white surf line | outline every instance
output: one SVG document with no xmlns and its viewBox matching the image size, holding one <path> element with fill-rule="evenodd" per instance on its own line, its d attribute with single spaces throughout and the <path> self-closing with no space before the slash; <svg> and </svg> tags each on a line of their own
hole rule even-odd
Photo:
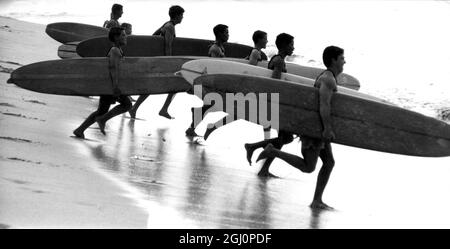
<svg viewBox="0 0 450 249">
<path fill-rule="evenodd" d="M 180 212 L 173 208 L 168 206 L 164 206 L 154 201 L 149 200 L 147 195 L 140 190 L 129 183 L 112 174 L 107 171 L 102 169 L 100 164 L 96 163 L 93 167 L 90 163 L 89 167 L 94 172 L 100 175 L 122 189 L 124 193 L 121 195 L 133 200 L 138 207 L 148 214 L 146 227 L 151 228 L 168 229 L 173 228 L 186 229 L 190 228 L 194 229 L 198 229 L 201 227 L 193 221 L 183 216 Z"/>
</svg>

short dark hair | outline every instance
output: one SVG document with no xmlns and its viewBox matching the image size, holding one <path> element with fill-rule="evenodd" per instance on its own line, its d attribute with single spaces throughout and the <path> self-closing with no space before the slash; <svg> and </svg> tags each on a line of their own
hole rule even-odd
<svg viewBox="0 0 450 249">
<path fill-rule="evenodd" d="M 109 32 L 108 37 L 111 42 L 115 42 L 115 38 L 121 34 L 124 29 L 125 28 L 119 27 L 113 27 L 111 28 L 110 28 Z"/>
<path fill-rule="evenodd" d="M 253 42 L 256 44 L 259 40 L 265 38 L 263 37 L 267 36 L 267 33 L 263 31 L 259 30 L 258 30 L 254 32 L 252 38 Z"/>
<path fill-rule="evenodd" d="M 175 6 L 171 6 L 169 9 L 169 15 L 171 19 L 176 17 L 184 13 L 185 10 L 180 6 L 176 5 Z"/>
<path fill-rule="evenodd" d="M 344 54 L 344 50 L 342 48 L 335 46 L 329 46 L 324 49 L 324 50 L 322 58 L 324 64 L 327 68 L 331 66 L 332 60 L 333 59 L 337 59 L 339 56 Z"/>
<path fill-rule="evenodd" d="M 123 6 L 119 4 L 113 4 L 111 9 L 112 13 L 118 13 L 116 12 L 121 11 L 123 10 Z"/>
<path fill-rule="evenodd" d="M 216 25 L 213 29 L 214 34 L 216 37 L 220 34 L 223 34 L 224 33 L 227 28 L 228 30 L 228 26 L 223 24 L 220 24 Z"/>
<path fill-rule="evenodd" d="M 293 40 L 295 38 L 291 35 L 286 33 L 280 33 L 276 38 L 275 44 L 279 50 L 284 48 L 290 44 Z"/>
</svg>

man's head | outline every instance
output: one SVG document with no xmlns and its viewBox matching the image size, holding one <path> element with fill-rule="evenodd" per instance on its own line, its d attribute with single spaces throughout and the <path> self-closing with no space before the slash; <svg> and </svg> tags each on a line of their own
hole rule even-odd
<svg viewBox="0 0 450 249">
<path fill-rule="evenodd" d="M 229 38 L 229 35 L 228 26 L 223 24 L 217 24 L 213 29 L 214 34 L 216 38 L 216 41 L 225 42 L 227 42 Z"/>
<path fill-rule="evenodd" d="M 295 48 L 294 47 L 294 37 L 286 33 L 280 33 L 276 38 L 276 39 L 275 43 L 279 51 L 279 53 L 284 53 L 289 56 L 292 55 Z"/>
<path fill-rule="evenodd" d="M 121 27 L 124 28 L 125 32 L 127 35 L 131 35 L 132 33 L 132 25 L 128 23 L 123 23 L 122 22 Z"/>
<path fill-rule="evenodd" d="M 183 18 L 184 12 L 185 11 L 181 6 L 175 5 L 176 6 L 171 6 L 169 9 L 169 15 L 171 20 L 175 22 L 175 24 L 180 24 Z"/>
<path fill-rule="evenodd" d="M 113 18 L 116 18 L 117 19 L 121 17 L 123 13 L 123 6 L 119 4 L 113 4 L 111 11 L 111 12 L 113 16 Z"/>
<path fill-rule="evenodd" d="M 257 46 L 262 48 L 266 48 L 267 42 L 267 33 L 263 31 L 258 30 L 256 31 L 255 31 L 252 37 L 253 41 L 256 47 Z"/>
<path fill-rule="evenodd" d="M 343 67 L 346 62 L 345 61 L 344 54 L 344 50 L 341 48 L 334 46 L 329 46 L 324 49 L 323 56 L 322 55 L 324 65 L 328 68 L 334 68 L 338 73 L 342 73 L 343 71 Z"/>
<path fill-rule="evenodd" d="M 127 37 L 124 28 L 120 27 L 112 27 L 109 31 L 108 37 L 110 41 L 118 45 L 122 46 L 127 44 Z"/>
</svg>

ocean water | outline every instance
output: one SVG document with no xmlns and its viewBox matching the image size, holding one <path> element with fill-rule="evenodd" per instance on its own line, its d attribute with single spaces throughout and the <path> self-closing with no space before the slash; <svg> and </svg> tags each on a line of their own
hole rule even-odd
<svg viewBox="0 0 450 249">
<path fill-rule="evenodd" d="M 100 25 L 108 19 L 111 5 L 116 2 L 124 4 L 124 13 L 120 21 L 133 24 L 133 34 L 150 34 L 168 19 L 168 8 L 177 3 L 186 9 L 184 21 L 177 27 L 177 36 L 213 39 L 212 28 L 219 23 L 229 25 L 230 41 L 252 45 L 251 34 L 258 29 L 268 32 L 269 43 L 266 52 L 270 56 L 276 54 L 275 39 L 277 34 L 284 32 L 292 34 L 295 38 L 295 54 L 287 60 L 295 63 L 318 67 L 324 67 L 321 61 L 321 55 L 324 48 L 329 45 L 336 45 L 344 48 L 347 63 L 343 71 L 358 78 L 362 86 L 360 91 L 383 98 L 400 106 L 412 110 L 450 122 L 450 99 L 448 95 L 450 88 L 450 51 L 448 47 L 450 39 L 446 32 L 450 17 L 450 3 L 446 1 L 280 1 L 271 0 L 211 1 L 194 0 L 185 1 L 144 1 L 140 0 L 122 1 L 98 0 L 94 1 L 82 0 L 75 1 L 63 0 L 29 0 L 17 1 L 0 1 L 0 15 L 43 24 L 66 21 Z"/>
</svg>

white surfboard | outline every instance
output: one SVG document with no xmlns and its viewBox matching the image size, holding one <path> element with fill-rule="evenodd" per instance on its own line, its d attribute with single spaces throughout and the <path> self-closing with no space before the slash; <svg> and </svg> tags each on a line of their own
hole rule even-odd
<svg viewBox="0 0 450 249">
<path fill-rule="evenodd" d="M 248 64 L 225 60 L 219 59 L 199 59 L 187 62 L 183 65 L 179 73 L 190 83 L 193 84 L 195 79 L 203 75 L 220 74 L 233 74 L 266 77 L 271 78 L 273 71 L 259 66 L 255 66 Z M 338 92 L 348 95 L 378 102 L 390 104 L 390 103 L 382 99 L 347 88 L 338 85 Z M 313 87 L 315 81 L 313 79 L 289 73 L 282 73 L 281 80 L 284 80 Z"/>
</svg>

